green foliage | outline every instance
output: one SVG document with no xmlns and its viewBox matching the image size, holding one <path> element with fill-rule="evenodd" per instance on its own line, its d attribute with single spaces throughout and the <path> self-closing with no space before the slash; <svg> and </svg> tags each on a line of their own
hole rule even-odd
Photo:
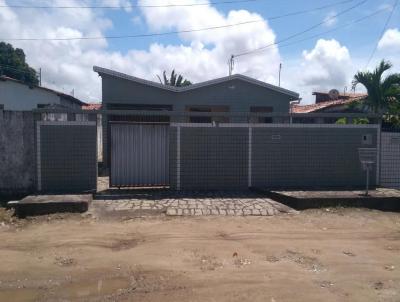
<svg viewBox="0 0 400 302">
<path fill-rule="evenodd" d="M 362 84 L 367 90 L 368 96 L 364 104 L 368 107 L 375 113 L 386 113 L 390 111 L 394 104 L 400 104 L 400 73 L 392 74 L 384 78 L 382 77 L 385 72 L 389 70 L 392 66 L 390 62 L 382 60 L 375 70 L 373 71 L 358 72 L 354 77 L 353 84 L 354 89 L 358 84 Z"/>
<path fill-rule="evenodd" d="M 394 102 L 389 106 L 389 108 L 388 112 L 384 115 L 384 120 L 389 123 L 396 127 L 400 127 L 400 103 Z"/>
<path fill-rule="evenodd" d="M 352 120 L 352 124 L 358 125 L 365 124 L 369 124 L 369 119 L 367 118 L 355 118 Z M 346 118 L 339 118 L 336 122 L 336 124 L 342 124 L 340 125 L 348 124 L 348 119 Z"/>
<path fill-rule="evenodd" d="M 188 86 L 192 84 L 191 82 L 185 79 L 183 79 L 182 75 L 178 75 L 174 72 L 176 71 L 174 69 L 171 73 L 169 80 L 166 75 L 166 71 L 163 72 L 163 82 L 160 77 L 160 76 L 157 75 L 158 78 L 161 84 L 177 87 L 181 87 Z"/>
<path fill-rule="evenodd" d="M 38 85 L 39 81 L 35 70 L 28 65 L 25 60 L 25 54 L 23 50 L 18 48 L 14 49 L 12 45 L 0 41 L 0 75 L 4 75 L 15 79 L 20 80 L 28 84 L 34 85 Z"/>
<path fill-rule="evenodd" d="M 336 124 L 341 124 L 339 125 L 347 124 L 347 118 L 339 118 L 336 122 Z"/>
</svg>

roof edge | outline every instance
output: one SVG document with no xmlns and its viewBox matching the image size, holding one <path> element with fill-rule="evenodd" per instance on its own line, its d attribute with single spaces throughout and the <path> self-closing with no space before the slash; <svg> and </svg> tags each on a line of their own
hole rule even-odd
<svg viewBox="0 0 400 302">
<path fill-rule="evenodd" d="M 247 76 L 240 74 L 236 74 L 229 76 L 214 79 L 182 87 L 176 87 L 165 85 L 133 76 L 105 68 L 97 66 L 93 66 L 93 71 L 99 73 L 99 75 L 104 74 L 111 76 L 128 80 L 142 84 L 173 92 L 182 92 L 196 89 L 225 82 L 234 79 L 239 79 L 247 82 L 253 84 L 269 89 L 273 90 L 280 93 L 288 95 L 296 99 L 299 99 L 299 94 L 293 91 L 270 84 Z"/>
<path fill-rule="evenodd" d="M 0 79 L 4 81 L 10 81 L 23 85 L 27 86 L 31 88 L 35 88 L 47 91 L 55 94 L 60 97 L 64 97 L 67 98 L 73 102 L 82 106 L 88 104 L 68 94 L 49 88 L 37 85 L 31 85 L 24 82 L 20 80 L 16 79 L 6 76 L 0 76 Z"/>
</svg>

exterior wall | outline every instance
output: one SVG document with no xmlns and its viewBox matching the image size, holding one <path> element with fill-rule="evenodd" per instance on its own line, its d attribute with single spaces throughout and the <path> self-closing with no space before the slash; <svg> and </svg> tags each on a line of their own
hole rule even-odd
<svg viewBox="0 0 400 302">
<path fill-rule="evenodd" d="M 381 186 L 391 188 L 395 188 L 400 189 L 400 133 L 382 132 L 381 137 L 381 177 L 380 182 Z"/>
<path fill-rule="evenodd" d="M 228 106 L 230 112 L 250 112 L 250 106 L 272 106 L 274 112 L 283 113 L 289 113 L 289 103 L 293 98 L 287 95 L 243 81 L 236 79 L 230 81 L 196 89 L 178 93 L 122 79 L 102 74 L 102 96 L 104 109 L 110 109 L 110 105 L 115 104 L 135 104 L 172 105 L 173 111 L 185 111 L 187 106 L 206 105 Z M 103 115 L 103 162 L 107 168 L 110 155 L 108 150 L 109 142 L 109 131 L 107 117 Z M 248 122 L 237 116 L 236 118 L 231 118 L 231 122 Z M 170 121 L 183 122 L 182 118 L 176 117 Z"/>
<path fill-rule="evenodd" d="M 249 112 L 250 106 L 273 106 L 274 112 L 285 113 L 289 113 L 289 103 L 292 99 L 291 97 L 278 92 L 236 79 L 226 82 L 196 89 L 177 93 L 158 88 L 136 83 L 128 80 L 114 78 L 106 75 L 102 75 L 102 98 L 105 105 L 113 103 L 124 104 L 148 104 L 173 105 L 173 111 L 184 111 L 186 106 L 191 105 L 214 105 L 229 106 L 231 112 Z"/>
<path fill-rule="evenodd" d="M 26 112 L 4 111 L 0 110 L 0 194 L 22 194 L 34 191 L 36 178 L 35 159 L 35 145 L 34 118 L 32 112 Z"/>
<path fill-rule="evenodd" d="M 177 127 L 171 127 L 170 146 L 170 175 L 171 187 L 177 189 L 192 190 L 235 190 L 247 188 L 248 176 L 248 128 L 219 128 L 212 127 L 208 128 L 204 127 L 191 128 L 183 127 L 180 128 L 180 185 L 177 187 Z"/>
<path fill-rule="evenodd" d="M 270 188 L 348 188 L 363 187 L 365 183 L 365 173 L 362 169 L 359 159 L 358 148 L 376 148 L 378 129 L 369 126 L 361 127 L 356 126 L 316 125 L 312 127 L 272 125 L 268 127 L 252 127 L 250 135 L 248 127 L 227 128 L 223 127 L 180 127 L 180 152 L 178 152 L 178 144 L 177 127 L 172 127 L 170 141 L 170 179 L 172 188 L 185 190 L 210 189 L 245 189 L 249 187 Z M 376 168 L 371 174 L 371 184 L 376 185 Z M 369 135 L 372 140 L 366 144 L 363 140 L 364 135 Z M 251 161 L 250 170 L 248 165 Z"/>
<path fill-rule="evenodd" d="M 298 188 L 331 188 L 362 187 L 365 183 L 365 173 L 362 169 L 359 159 L 358 148 L 374 148 L 377 144 L 377 129 L 365 128 L 302 128 L 253 128 L 252 185 L 256 187 L 271 188 L 287 187 Z M 372 136 L 371 144 L 363 144 L 362 138 L 366 133 Z M 371 174 L 371 184 L 376 184 L 376 169 Z"/>
<path fill-rule="evenodd" d="M 28 111 L 37 108 L 37 104 L 60 104 L 60 97 L 53 93 L 39 88 L 31 88 L 26 85 L 9 80 L 3 81 L 0 80 L 0 104 L 4 104 L 4 110 L 24 111 Z"/>
<path fill-rule="evenodd" d="M 37 125 L 37 141 L 38 167 L 38 190 L 44 192 L 83 192 L 95 190 L 97 185 L 97 162 L 96 143 L 97 139 L 95 122 L 39 122 Z"/>
<path fill-rule="evenodd" d="M 77 103 L 72 101 L 66 97 L 62 96 L 59 97 L 60 101 L 59 100 L 60 104 L 66 107 L 74 109 L 79 110 L 81 109 L 81 105 Z"/>
</svg>

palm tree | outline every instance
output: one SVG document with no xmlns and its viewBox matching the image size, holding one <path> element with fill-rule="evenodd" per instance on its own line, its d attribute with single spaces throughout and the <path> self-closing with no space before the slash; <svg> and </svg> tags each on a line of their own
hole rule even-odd
<svg viewBox="0 0 400 302">
<path fill-rule="evenodd" d="M 162 81 L 160 76 L 158 74 L 157 76 L 161 84 L 177 87 L 179 87 L 188 86 L 192 84 L 189 80 L 185 79 L 184 80 L 182 75 L 177 75 L 174 70 L 171 72 L 170 79 L 168 79 L 166 75 L 166 71 L 163 72 L 163 80 L 165 81 Z"/>
<path fill-rule="evenodd" d="M 362 84 L 367 90 L 368 96 L 365 102 L 366 106 L 375 113 L 387 113 L 397 107 L 400 102 L 400 74 L 398 73 L 389 75 L 383 79 L 382 77 L 383 73 L 390 69 L 392 65 L 389 61 L 382 60 L 375 70 L 373 71 L 358 72 L 354 77 L 352 84 L 353 84 L 353 90 L 358 84 Z"/>
</svg>

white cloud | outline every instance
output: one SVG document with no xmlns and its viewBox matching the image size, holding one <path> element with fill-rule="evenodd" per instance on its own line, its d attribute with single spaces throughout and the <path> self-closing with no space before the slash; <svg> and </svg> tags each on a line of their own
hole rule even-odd
<svg viewBox="0 0 400 302">
<path fill-rule="evenodd" d="M 337 24 L 338 20 L 336 16 L 336 12 L 332 11 L 326 15 L 326 16 L 323 21 L 324 21 L 324 26 L 327 27 L 331 27 Z"/>
<path fill-rule="evenodd" d="M 39 41 L 14 41 L 13 45 L 24 49 L 29 63 L 36 68 L 42 67 L 43 84 L 68 93 L 74 89 L 77 96 L 89 102 L 101 99 L 101 82 L 97 74 L 91 70 L 94 64 L 158 82 L 156 75 L 174 69 L 193 82 L 197 82 L 227 75 L 228 71 L 227 61 L 231 55 L 251 50 L 276 41 L 276 35 L 267 22 L 258 14 L 243 10 L 232 10 L 224 14 L 211 6 L 196 7 L 150 8 L 141 8 L 126 16 L 133 21 L 135 16 L 140 16 L 140 24 L 131 23 L 132 29 L 136 26 L 146 27 L 155 32 L 172 31 L 226 25 L 251 20 L 260 20 L 260 22 L 228 28 L 187 33 L 178 35 L 182 42 L 170 44 L 153 43 L 146 49 L 135 49 L 135 40 L 131 40 L 133 48 L 126 52 L 111 51 L 107 40 Z M 113 25 L 103 10 L 82 9 L 78 10 L 35 10 L 33 15 L 31 10 L 16 10 L 4 8 L 0 12 L 0 38 L 15 37 L 29 38 L 36 37 L 73 37 L 96 36 L 102 37 Z M 303 51 L 301 58 L 295 58 L 295 62 L 283 61 L 282 83 L 283 87 L 300 92 L 307 103 L 312 101 L 311 92 L 315 90 L 341 89 L 350 85 L 351 77 L 355 72 L 348 49 L 337 41 L 320 39 L 313 49 Z M 244 74 L 276 85 L 279 65 L 281 61 L 278 46 L 273 46 L 262 52 L 252 55 L 236 58 L 234 72 Z M 108 5 L 126 5 L 124 1 L 111 1 Z M 77 0 L 70 0 L 69 5 L 83 5 Z M 204 0 L 190 0 L 191 3 L 204 2 Z M 154 4 L 165 3 L 158 0 Z M 139 4 L 144 4 L 143 0 L 139 0 Z M 4 0 L 0 0 L 0 4 L 4 4 Z"/>
<path fill-rule="evenodd" d="M 331 40 L 319 39 L 313 48 L 302 52 L 302 58 L 289 62 L 287 68 L 284 63 L 283 84 L 290 83 L 296 83 L 296 90 L 303 97 L 302 104 L 314 103 L 315 97 L 311 95 L 313 91 L 327 91 L 334 88 L 342 91 L 347 86 L 348 92 L 351 87 L 351 83 L 352 77 L 355 73 L 359 62 L 352 59 L 347 48 L 334 39 Z"/>
<path fill-rule="evenodd" d="M 107 40 L 39 41 L 12 41 L 13 46 L 22 48 L 26 53 L 28 62 L 37 68 L 42 67 L 44 85 L 68 92 L 74 89 L 76 95 L 86 101 L 100 100 L 101 87 L 99 78 L 92 70 L 93 65 L 103 66 L 152 80 L 157 80 L 156 74 L 161 74 L 163 70 L 176 70 L 187 78 L 195 82 L 227 75 L 228 69 L 227 62 L 230 55 L 253 49 L 275 41 L 276 36 L 265 20 L 260 15 L 244 10 L 230 11 L 225 15 L 213 7 L 207 6 L 141 9 L 143 20 L 152 31 L 179 30 L 224 25 L 256 19 L 262 22 L 222 29 L 189 33 L 179 35 L 184 44 L 167 45 L 152 43 L 147 50 L 132 49 L 125 54 L 109 50 Z M 0 38 L 65 37 L 104 36 L 106 31 L 113 26 L 102 10 L 80 9 L 63 9 L 33 10 L 15 10 L 7 8 L 0 10 Z M 275 84 L 280 58 L 278 48 L 275 46 L 262 53 L 237 60 L 234 72 L 245 74 Z M 102 5 L 126 5 L 126 1 L 103 1 Z M 77 0 L 67 3 L 71 6 L 78 6 L 83 4 Z M 204 0 L 192 0 L 184 3 L 204 3 Z M 52 1 L 48 0 L 42 5 L 51 5 Z M 166 3 L 159 0 L 151 4 Z M 5 5 L 5 0 L 0 0 L 0 4 Z"/>
<path fill-rule="evenodd" d="M 400 31 L 397 27 L 392 29 L 388 29 L 384 34 L 380 40 L 378 44 L 378 49 L 381 50 L 389 51 L 394 52 L 400 52 Z"/>
<path fill-rule="evenodd" d="M 307 51 L 303 51 L 303 56 L 304 60 L 302 65 L 303 73 L 303 77 L 302 81 L 306 85 L 312 86 L 320 89 L 340 87 L 340 88 L 346 84 L 348 66 L 351 64 L 350 55 L 348 50 L 345 46 L 341 46 L 339 42 L 335 40 L 329 40 L 319 39 L 313 50 Z"/>
<path fill-rule="evenodd" d="M 127 12 L 131 12 L 132 10 L 132 5 L 131 1 L 127 0 L 102 0 L 100 4 L 96 2 L 94 2 L 100 6 L 117 7 L 122 8 Z"/>
</svg>

